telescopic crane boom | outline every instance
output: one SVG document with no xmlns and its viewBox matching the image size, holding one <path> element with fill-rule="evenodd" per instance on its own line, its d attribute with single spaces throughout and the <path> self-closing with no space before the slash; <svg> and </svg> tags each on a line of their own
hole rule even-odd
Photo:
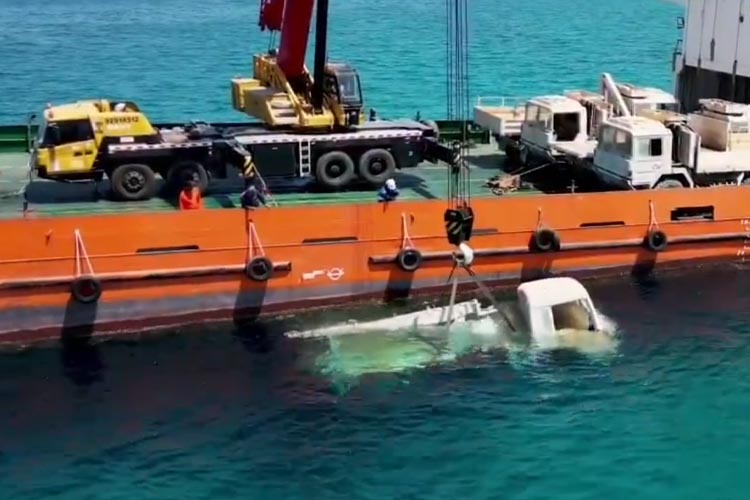
<svg viewBox="0 0 750 500">
<path fill-rule="evenodd" d="M 254 56 L 254 74 L 252 79 L 240 78 L 232 80 L 234 108 L 260 120 L 274 128 L 291 128 L 303 131 L 344 130 L 361 124 L 364 120 L 362 113 L 363 103 L 359 74 L 352 66 L 340 63 L 326 63 L 327 50 L 328 0 L 318 0 L 316 14 L 314 74 L 310 74 L 305 64 L 305 60 L 315 0 L 262 0 L 259 20 L 260 30 L 280 31 L 279 49 Z"/>
</svg>

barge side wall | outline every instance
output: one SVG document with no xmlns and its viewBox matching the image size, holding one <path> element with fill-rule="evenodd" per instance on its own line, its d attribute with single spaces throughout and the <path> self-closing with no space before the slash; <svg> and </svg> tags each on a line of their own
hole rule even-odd
<svg viewBox="0 0 750 500">
<path fill-rule="evenodd" d="M 184 323 L 202 318 L 241 318 L 323 304 L 338 305 L 357 299 L 405 296 L 429 289 L 444 289 L 452 265 L 451 248 L 445 240 L 442 217 L 444 200 L 330 207 L 273 208 L 255 211 L 229 210 L 26 219 L 0 221 L 4 243 L 0 249 L 0 343 L 55 338 L 82 327 L 90 334 Z M 477 254 L 474 269 L 481 278 L 494 282 L 536 278 L 548 274 L 636 268 L 650 269 L 661 265 L 750 258 L 750 187 L 719 188 L 529 196 L 474 200 L 476 228 L 471 243 Z M 76 231 L 90 260 L 93 274 L 102 281 L 103 294 L 96 304 L 82 305 L 72 300 L 69 286 L 76 274 Z M 422 266 L 414 273 L 404 272 L 392 261 L 404 243 L 403 222 L 414 246 L 426 256 Z M 255 282 L 242 273 L 249 258 L 263 253 L 276 264 L 277 270 L 268 282 Z M 560 252 L 529 253 L 529 242 L 536 228 L 555 229 L 562 243 Z M 670 241 L 665 251 L 656 253 L 645 248 L 642 242 L 650 228 L 664 230 Z M 703 219 L 673 220 L 676 214 L 712 214 Z M 254 227 L 258 241 L 250 237 L 248 227 Z M 88 270 L 84 259 L 78 259 L 84 273 Z"/>
</svg>

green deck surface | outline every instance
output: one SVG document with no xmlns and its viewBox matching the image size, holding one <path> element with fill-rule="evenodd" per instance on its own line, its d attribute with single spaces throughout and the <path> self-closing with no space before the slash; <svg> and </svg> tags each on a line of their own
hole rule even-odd
<svg viewBox="0 0 750 500">
<path fill-rule="evenodd" d="M 25 187 L 30 211 L 37 215 L 56 216 L 102 214 L 114 213 L 175 210 L 175 201 L 159 198 L 143 202 L 116 202 L 105 199 L 108 188 L 106 181 L 97 189 L 94 184 L 69 184 L 34 179 L 29 185 L 28 158 L 25 154 L 13 153 L 0 153 L 0 218 L 13 218 L 22 216 L 23 198 L 22 194 Z M 427 164 L 398 172 L 395 178 L 401 193 L 399 200 L 445 199 L 447 194 L 448 172 L 446 166 Z M 376 189 L 367 189 L 332 193 L 296 192 L 283 192 L 282 188 L 270 187 L 278 206 L 327 205 L 376 202 Z M 494 145 L 481 145 L 473 149 L 470 158 L 472 167 L 471 194 L 475 197 L 495 197 L 483 184 L 490 178 L 500 173 L 503 158 Z M 240 208 L 239 198 L 242 187 L 241 178 L 235 179 L 219 181 L 213 184 L 204 199 L 206 208 L 213 209 Z M 511 196 L 535 194 L 539 191 L 521 191 Z"/>
</svg>

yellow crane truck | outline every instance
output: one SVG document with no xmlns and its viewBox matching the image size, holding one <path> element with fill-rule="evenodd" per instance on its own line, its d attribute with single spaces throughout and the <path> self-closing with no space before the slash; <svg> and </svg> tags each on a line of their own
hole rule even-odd
<svg viewBox="0 0 750 500">
<path fill-rule="evenodd" d="M 299 179 L 333 190 L 345 188 L 355 182 L 363 181 L 373 187 L 379 187 L 398 169 L 416 166 L 423 161 L 437 162 L 445 155 L 437 141 L 436 126 L 412 120 L 396 121 L 373 121 L 347 132 L 321 131 L 317 133 L 282 130 L 260 123 L 210 125 L 204 122 L 193 122 L 185 126 L 153 125 L 135 103 L 127 101 L 91 100 L 46 107 L 32 150 L 32 168 L 39 178 L 64 182 L 101 181 L 105 176 L 109 179 L 113 196 L 120 201 L 146 200 L 157 194 L 157 176 L 165 180 L 168 189 L 178 189 L 191 179 L 204 191 L 212 178 L 226 178 L 232 166 L 242 171 L 251 163 L 265 179 L 271 181 Z"/>
<path fill-rule="evenodd" d="M 243 170 L 251 160 L 251 155 L 232 136 L 226 136 L 204 124 L 196 123 L 181 128 L 158 130 L 153 126 L 135 103 L 127 101 L 90 100 L 46 108 L 32 152 L 32 167 L 39 178 L 68 182 L 85 181 L 101 181 L 106 174 L 116 198 L 123 201 L 145 200 L 155 196 L 157 189 L 157 175 L 162 177 L 170 188 L 180 188 L 190 181 L 195 181 L 201 190 L 205 190 L 211 177 L 226 177 L 228 164 Z"/>
</svg>

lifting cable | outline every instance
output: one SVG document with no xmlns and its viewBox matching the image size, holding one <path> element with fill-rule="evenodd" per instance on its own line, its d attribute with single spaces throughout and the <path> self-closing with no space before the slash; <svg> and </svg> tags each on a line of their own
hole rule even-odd
<svg viewBox="0 0 750 500">
<path fill-rule="evenodd" d="M 485 297 L 503 318 L 510 328 L 514 330 L 513 324 L 496 301 L 489 290 L 481 281 L 471 267 L 474 252 L 467 244 L 471 237 L 474 220 L 474 214 L 471 205 L 470 168 L 466 159 L 468 155 L 468 125 L 471 108 L 469 88 L 468 0 L 446 0 L 446 40 L 447 74 L 446 80 L 447 94 L 447 116 L 449 120 L 458 120 L 461 126 L 461 139 L 454 144 L 451 164 L 448 174 L 448 205 L 444 218 L 448 242 L 460 250 L 454 254 L 455 262 L 449 278 L 452 283 L 446 321 L 449 326 L 452 322 L 458 284 L 458 276 L 455 272 L 457 267 L 463 268 Z"/>
<path fill-rule="evenodd" d="M 473 212 L 471 208 L 470 189 L 470 173 L 466 158 L 468 154 L 467 126 L 470 107 L 468 65 L 468 0 L 446 0 L 446 40 L 447 72 L 446 84 L 447 90 L 447 114 L 449 120 L 458 120 L 462 128 L 461 140 L 454 143 L 448 176 L 448 205 L 444 218 L 447 237 L 450 244 L 457 246 L 469 241 L 473 224 Z"/>
</svg>

